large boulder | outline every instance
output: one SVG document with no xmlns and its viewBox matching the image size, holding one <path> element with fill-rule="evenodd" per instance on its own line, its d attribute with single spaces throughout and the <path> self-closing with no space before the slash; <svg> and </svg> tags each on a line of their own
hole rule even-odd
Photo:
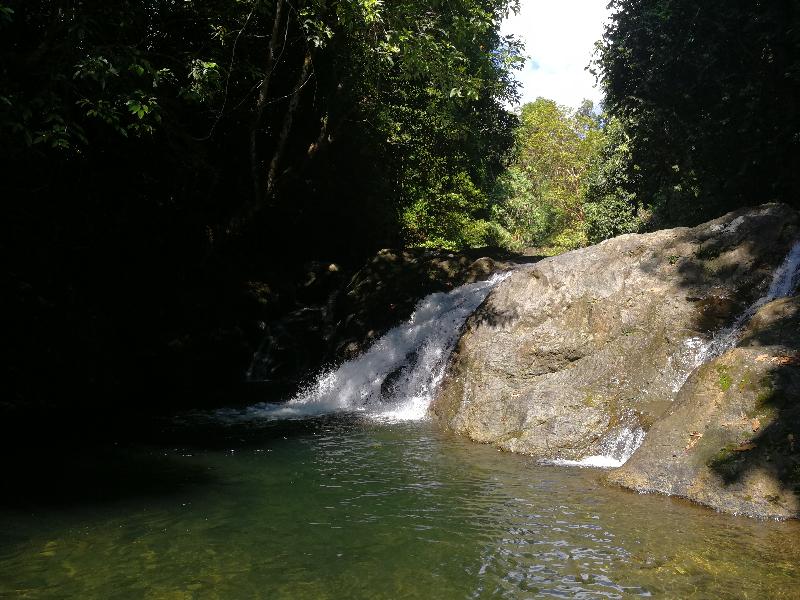
<svg viewBox="0 0 800 600">
<path fill-rule="evenodd" d="M 751 320 L 739 345 L 697 369 L 683 387 L 668 415 L 654 424 L 643 444 L 625 465 L 609 474 L 609 481 L 643 492 L 656 492 L 684 497 L 723 511 L 761 517 L 800 518 L 800 342 L 800 296 L 775 300 L 762 307 Z"/>
<path fill-rule="evenodd" d="M 784 205 L 772 204 L 729 214 L 699 227 L 668 230 L 642 235 L 627 235 L 518 269 L 492 293 L 468 322 L 455 352 L 446 378 L 430 410 L 444 426 L 480 442 L 548 459 L 578 459 L 603 452 L 604 445 L 622 429 L 648 429 L 671 408 L 676 395 L 699 362 L 702 343 L 764 293 L 774 272 L 800 233 L 797 213 Z"/>
</svg>

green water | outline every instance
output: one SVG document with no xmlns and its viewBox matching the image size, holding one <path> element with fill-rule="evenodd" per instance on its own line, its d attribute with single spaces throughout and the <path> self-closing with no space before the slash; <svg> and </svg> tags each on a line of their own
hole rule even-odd
<svg viewBox="0 0 800 600">
<path fill-rule="evenodd" d="M 8 490 L 0 514 L 0 598 L 344 598 L 800 598 L 800 524 L 763 522 L 721 515 L 675 499 L 638 495 L 601 484 L 598 471 L 541 466 L 529 458 L 505 454 L 443 434 L 427 423 L 385 425 L 343 418 L 322 418 L 308 421 L 276 423 L 259 428 L 177 428 L 164 436 L 181 442 L 54 457 L 61 474 L 41 473 L 32 489 Z"/>
</svg>

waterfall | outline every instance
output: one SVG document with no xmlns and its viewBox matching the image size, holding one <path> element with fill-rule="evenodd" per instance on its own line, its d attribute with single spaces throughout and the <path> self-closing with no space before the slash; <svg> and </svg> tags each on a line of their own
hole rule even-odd
<svg viewBox="0 0 800 600">
<path fill-rule="evenodd" d="M 301 418 L 332 413 L 357 413 L 379 420 L 396 421 L 424 419 L 435 392 L 443 377 L 452 351 L 459 337 L 463 324 L 498 284 L 511 274 L 507 272 L 495 275 L 487 281 L 464 285 L 447 293 L 434 293 L 421 300 L 409 320 L 390 330 L 359 357 L 322 372 L 293 398 L 285 403 L 260 403 L 244 409 L 223 409 L 214 413 L 217 419 L 233 423 L 251 421 Z M 689 338 L 671 364 L 675 372 L 673 390 L 677 394 L 693 370 L 735 346 L 739 341 L 744 327 L 760 307 L 775 299 L 793 294 L 800 282 L 800 242 L 797 242 L 775 272 L 767 292 L 744 311 L 731 326 L 721 329 L 709 340 Z M 555 460 L 555 464 L 600 467 L 618 467 L 625 463 L 644 440 L 645 432 L 633 417 L 607 432 L 596 446 L 595 454 L 579 460 Z"/>
<path fill-rule="evenodd" d="M 691 368 L 684 372 L 682 376 L 676 380 L 673 388 L 675 392 L 679 391 L 694 369 L 719 356 L 736 346 L 741 338 L 744 328 L 759 308 L 776 299 L 793 295 L 800 283 L 800 241 L 797 241 L 792 247 L 783 261 L 775 270 L 767 292 L 750 305 L 747 309 L 740 314 L 730 326 L 720 329 L 707 341 L 697 337 L 690 338 L 684 342 L 684 348 L 689 357 Z"/>
<path fill-rule="evenodd" d="M 587 456 L 579 460 L 556 459 L 548 462 L 555 465 L 607 468 L 613 468 L 621 466 L 627 461 L 643 442 L 646 434 L 642 427 L 632 426 L 623 426 L 615 429 L 605 435 L 599 446 L 600 454 Z"/>
<path fill-rule="evenodd" d="M 392 329 L 374 343 L 366 352 L 334 369 L 325 370 L 286 404 L 260 403 L 244 409 L 222 409 L 215 413 L 217 418 L 230 422 L 300 418 L 338 412 L 354 412 L 384 420 L 419 420 L 424 418 L 435 391 L 444 376 L 448 361 L 465 321 L 479 306 L 493 288 L 511 274 L 507 272 L 496 274 L 485 281 L 465 285 L 448 292 L 433 293 L 419 301 L 410 319 Z"/>
</svg>

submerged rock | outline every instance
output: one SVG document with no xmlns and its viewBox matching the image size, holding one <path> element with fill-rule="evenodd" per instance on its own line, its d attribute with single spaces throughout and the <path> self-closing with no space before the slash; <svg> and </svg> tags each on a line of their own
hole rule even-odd
<svg viewBox="0 0 800 600">
<path fill-rule="evenodd" d="M 723 511 L 761 517 L 800 518 L 800 333 L 800 297 L 778 299 L 762 307 L 751 320 L 738 346 L 699 367 L 682 388 L 672 408 L 666 416 L 654 424 L 643 444 L 628 462 L 608 476 L 609 481 L 643 492 L 656 492 L 684 497 Z"/>
<path fill-rule="evenodd" d="M 641 235 L 626 235 L 521 268 L 493 292 L 467 323 L 445 380 L 430 410 L 444 426 L 481 442 L 547 459 L 579 459 L 599 453 L 622 430 L 648 429 L 672 408 L 676 395 L 701 360 L 704 343 L 717 328 L 731 321 L 767 289 L 773 272 L 800 233 L 797 213 L 784 205 L 774 204 L 738 211 L 692 229 L 682 228 Z"/>
</svg>

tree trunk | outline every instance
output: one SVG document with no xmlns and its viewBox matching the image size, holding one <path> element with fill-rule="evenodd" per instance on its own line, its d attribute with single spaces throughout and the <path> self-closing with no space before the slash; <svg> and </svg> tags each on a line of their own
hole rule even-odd
<svg viewBox="0 0 800 600">
<path fill-rule="evenodd" d="M 273 192 L 279 164 L 282 158 L 292 125 L 294 114 L 298 106 L 301 92 L 303 88 L 310 76 L 309 72 L 311 68 L 312 62 L 310 50 L 307 50 L 305 55 L 303 64 L 294 90 L 290 99 L 289 105 L 286 112 L 283 125 L 274 154 L 269 167 L 267 175 L 267 181 L 265 189 L 265 194 L 268 199 Z"/>
<path fill-rule="evenodd" d="M 226 232 L 231 233 L 239 229 L 265 206 L 274 192 L 275 185 L 278 174 L 278 168 L 283 156 L 293 122 L 293 118 L 298 106 L 301 92 L 310 77 L 310 73 L 312 62 L 311 52 L 307 49 L 296 85 L 291 93 L 280 134 L 267 172 L 266 183 L 258 188 L 257 193 L 252 200 L 248 202 L 230 219 Z M 256 185 L 263 180 L 260 172 L 257 149 L 251 148 L 254 153 L 254 177 L 257 177 Z"/>
<path fill-rule="evenodd" d="M 275 69 L 276 53 L 283 15 L 285 0 L 277 0 L 271 38 L 269 43 L 267 59 L 265 65 L 265 75 L 258 87 L 258 94 L 254 110 L 253 122 L 250 133 L 250 148 L 251 170 L 254 188 L 253 197 L 255 204 L 261 204 L 264 190 L 261 184 L 261 171 L 257 144 L 259 131 L 263 121 L 265 108 L 267 104 L 271 77 Z"/>
</svg>

